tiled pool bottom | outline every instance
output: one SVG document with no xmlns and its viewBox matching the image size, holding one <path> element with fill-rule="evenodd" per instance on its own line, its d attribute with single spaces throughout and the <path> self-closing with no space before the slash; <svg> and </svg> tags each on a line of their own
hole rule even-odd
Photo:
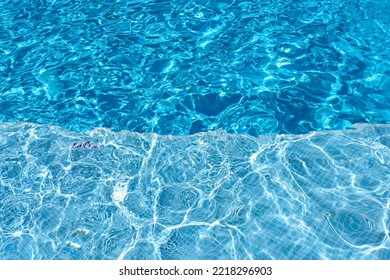
<svg viewBox="0 0 390 280">
<path fill-rule="evenodd" d="M 117 132 L 101 129 L 80 133 L 65 130 L 55 126 L 26 123 L 0 123 L 0 259 L 297 259 L 390 259 L 389 229 L 390 225 L 390 168 L 390 126 L 357 125 L 355 130 L 314 132 L 303 135 L 271 135 L 255 137 L 227 134 L 219 131 L 185 136 L 163 136 L 122 131 Z M 71 149 L 72 144 L 87 141 L 93 144 Z"/>
</svg>

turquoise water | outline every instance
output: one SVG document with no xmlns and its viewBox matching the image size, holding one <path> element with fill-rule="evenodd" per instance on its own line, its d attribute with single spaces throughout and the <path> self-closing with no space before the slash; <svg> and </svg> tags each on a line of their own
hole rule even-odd
<svg viewBox="0 0 390 280">
<path fill-rule="evenodd" d="M 15 1 L 0 2 L 0 259 L 386 259 L 390 259 L 390 27 L 390 1 L 227 1 L 99 1 L 53 0 Z"/>
<path fill-rule="evenodd" d="M 75 131 L 84 131 L 97 127 L 108 127 L 115 131 L 153 132 L 164 135 L 185 135 L 220 129 L 230 133 L 255 135 L 286 133 L 297 134 L 326 129 L 350 129 L 354 123 L 388 124 L 390 120 L 390 80 L 389 76 L 390 46 L 390 1 L 291 1 L 142 1 L 21 1 L 13 0 L 0 3 L 1 16 L 0 35 L 0 120 L 7 122 L 22 121 L 57 125 Z"/>
</svg>

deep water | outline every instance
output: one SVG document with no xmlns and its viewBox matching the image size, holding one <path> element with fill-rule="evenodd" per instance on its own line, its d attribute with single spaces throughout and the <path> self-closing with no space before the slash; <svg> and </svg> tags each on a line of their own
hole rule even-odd
<svg viewBox="0 0 390 280">
<path fill-rule="evenodd" d="M 356 123 L 388 124 L 390 120 L 390 1 L 342 1 L 338 0 L 310 1 L 305 0 L 219 1 L 176 1 L 83 0 L 77 1 L 13 0 L 0 2 L 0 120 L 6 122 L 20 121 L 53 124 L 75 131 L 83 131 L 98 127 L 106 127 L 118 131 L 125 130 L 163 134 L 184 135 L 219 129 L 229 133 L 254 135 L 287 133 L 298 134 L 327 129 L 349 129 Z"/>
</svg>

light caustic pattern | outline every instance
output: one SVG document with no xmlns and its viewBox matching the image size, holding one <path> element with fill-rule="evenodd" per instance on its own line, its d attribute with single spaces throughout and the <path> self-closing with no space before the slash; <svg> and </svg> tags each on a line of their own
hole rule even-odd
<svg viewBox="0 0 390 280">
<path fill-rule="evenodd" d="M 390 259 L 390 202 L 389 197 L 390 189 L 390 126 L 357 125 L 356 130 L 317 132 L 299 135 L 284 135 L 255 137 L 214 132 L 172 137 L 97 129 L 82 133 L 72 132 L 54 126 L 25 123 L 0 123 L 0 162 L 0 258 L 5 259 Z M 98 145 L 97 149 L 70 149 L 73 142 L 89 141 Z"/>
</svg>

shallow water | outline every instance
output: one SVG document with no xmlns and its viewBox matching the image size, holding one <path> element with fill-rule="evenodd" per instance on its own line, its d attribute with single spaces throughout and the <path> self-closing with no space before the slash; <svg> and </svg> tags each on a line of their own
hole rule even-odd
<svg viewBox="0 0 390 280">
<path fill-rule="evenodd" d="M 298 135 L 248 136 L 227 134 L 221 131 L 174 137 L 97 129 L 81 133 L 73 132 L 55 126 L 26 123 L 0 123 L 0 179 L 0 259 L 390 259 L 389 219 L 390 151 L 390 126 L 359 125 L 356 130 L 317 132 Z M 97 149 L 71 149 L 73 143 L 88 140 L 97 145 Z"/>
</svg>

